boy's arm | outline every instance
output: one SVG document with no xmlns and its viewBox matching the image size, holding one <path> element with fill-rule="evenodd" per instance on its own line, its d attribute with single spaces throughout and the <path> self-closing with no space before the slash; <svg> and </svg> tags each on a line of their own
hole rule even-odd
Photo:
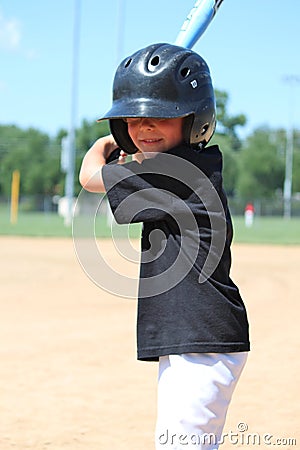
<svg viewBox="0 0 300 450">
<path fill-rule="evenodd" d="M 79 180 L 83 188 L 88 191 L 98 193 L 105 192 L 105 187 L 103 182 L 102 173 L 102 169 L 111 153 L 118 147 L 112 135 L 108 135 L 97 140 L 91 148 L 87 152 L 83 159 L 79 176 Z M 120 163 L 124 162 L 120 156 L 119 161 Z"/>
</svg>

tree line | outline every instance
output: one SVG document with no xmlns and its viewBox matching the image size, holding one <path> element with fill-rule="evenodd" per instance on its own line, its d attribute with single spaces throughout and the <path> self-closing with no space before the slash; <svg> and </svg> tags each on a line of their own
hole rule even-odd
<svg viewBox="0 0 300 450">
<path fill-rule="evenodd" d="M 263 198 L 268 199 L 282 198 L 285 169 L 286 129 L 273 129 L 263 126 L 254 130 L 245 138 L 241 141 L 238 131 L 245 125 L 247 120 L 244 114 L 233 116 L 228 114 L 228 94 L 223 91 L 216 91 L 217 115 L 218 123 L 216 132 L 210 144 L 218 144 L 223 152 L 224 164 L 224 185 L 229 197 L 240 199 L 245 202 Z M 21 183 L 20 194 L 24 196 L 34 196 L 38 195 L 51 196 L 64 196 L 65 175 L 61 168 L 61 154 L 62 140 L 67 134 L 67 130 L 61 129 L 54 138 L 34 128 L 22 129 L 15 125 L 0 125 L 0 195 L 6 197 L 10 195 L 12 172 L 17 169 L 21 172 Z M 107 122 L 89 122 L 84 119 L 76 131 L 76 160 L 75 193 L 79 194 L 81 187 L 78 181 L 78 173 L 83 156 L 93 143 L 100 137 L 109 133 L 109 127 Z M 293 193 L 300 192 L 300 131 L 295 129 L 294 137 L 293 179 L 292 183 Z"/>
</svg>

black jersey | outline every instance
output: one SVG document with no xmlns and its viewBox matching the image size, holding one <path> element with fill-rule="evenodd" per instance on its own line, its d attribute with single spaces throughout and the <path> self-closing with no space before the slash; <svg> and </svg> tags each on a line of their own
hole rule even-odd
<svg viewBox="0 0 300 450">
<path fill-rule="evenodd" d="M 109 164 L 103 167 L 103 178 L 111 208 L 118 223 L 143 222 L 141 245 L 141 260 L 139 288 L 137 331 L 138 360 L 157 360 L 161 355 L 195 352 L 237 352 L 249 350 L 248 322 L 245 307 L 237 287 L 230 278 L 232 230 L 231 218 L 222 184 L 222 156 L 218 146 L 211 146 L 200 152 L 183 145 L 138 163 L 132 162 L 123 165 Z"/>
</svg>

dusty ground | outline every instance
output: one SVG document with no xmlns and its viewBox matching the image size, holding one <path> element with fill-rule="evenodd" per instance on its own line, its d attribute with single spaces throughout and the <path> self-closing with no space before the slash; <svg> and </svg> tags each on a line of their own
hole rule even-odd
<svg viewBox="0 0 300 450">
<path fill-rule="evenodd" d="M 106 293 L 90 281 L 77 261 L 71 240 L 10 238 L 1 237 L 0 242 L 1 255 L 0 268 L 0 450 L 16 449 L 123 450 L 153 450 L 153 433 L 155 424 L 156 378 L 157 367 L 155 363 L 143 363 L 135 361 L 135 301 L 118 298 Z M 239 286 L 247 305 L 251 326 L 252 350 L 229 411 L 225 431 L 235 433 L 226 439 L 222 449 L 246 448 L 300 448 L 299 415 L 299 313 L 300 305 L 299 290 L 300 248 L 235 245 L 233 249 L 233 267 L 232 276 Z M 102 244 L 102 251 L 111 256 L 110 243 Z M 242 433 L 242 426 L 249 428 Z"/>
</svg>

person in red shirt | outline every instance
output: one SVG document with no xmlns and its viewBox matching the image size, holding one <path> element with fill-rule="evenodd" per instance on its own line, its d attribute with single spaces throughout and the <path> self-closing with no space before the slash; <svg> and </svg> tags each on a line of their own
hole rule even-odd
<svg viewBox="0 0 300 450">
<path fill-rule="evenodd" d="M 253 204 L 249 202 L 249 203 L 246 204 L 244 214 L 245 223 L 246 227 L 252 227 L 254 220 L 254 216 L 255 210 Z"/>
</svg>

